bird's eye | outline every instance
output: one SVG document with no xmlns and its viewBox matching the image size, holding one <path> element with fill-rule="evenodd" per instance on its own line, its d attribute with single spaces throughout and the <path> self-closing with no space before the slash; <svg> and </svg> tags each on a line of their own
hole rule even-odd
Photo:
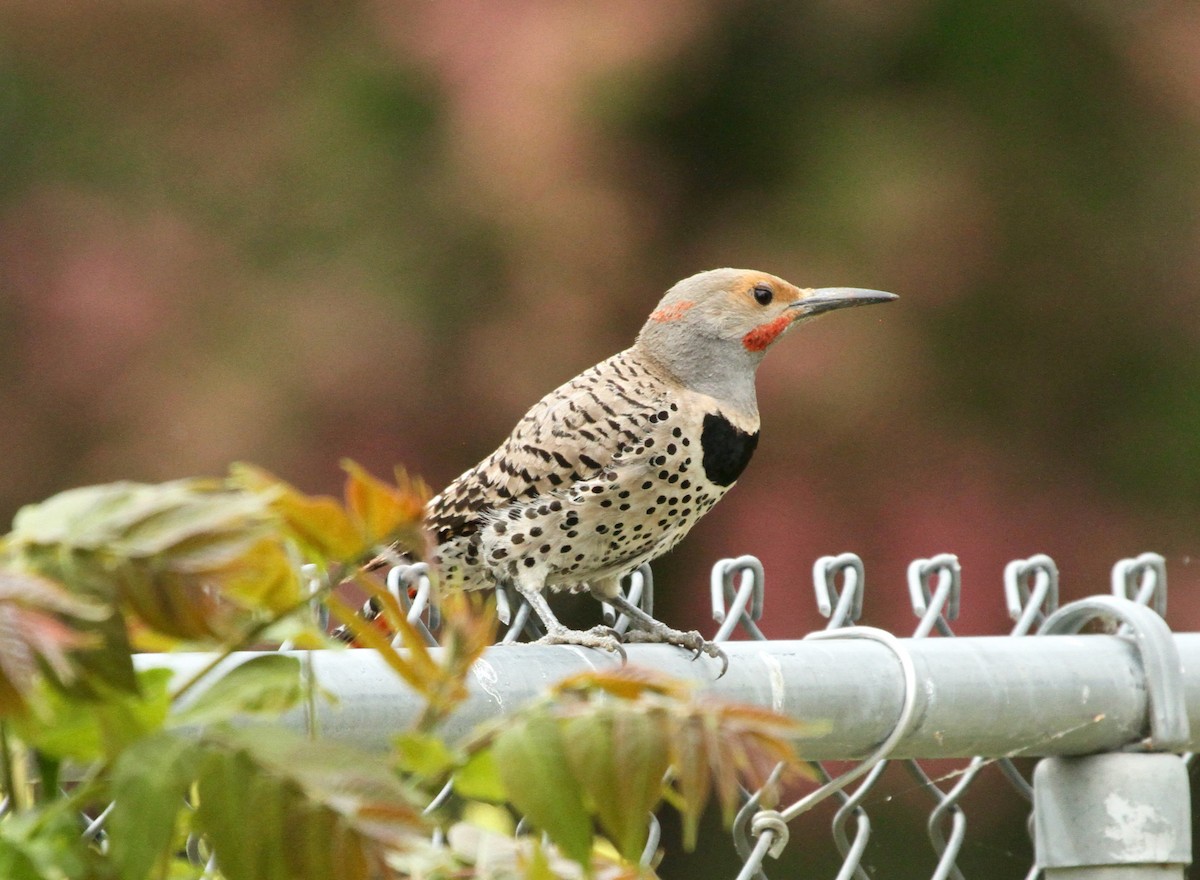
<svg viewBox="0 0 1200 880">
<path fill-rule="evenodd" d="M 773 291 L 771 287 L 763 282 L 754 287 L 753 291 L 753 295 L 757 303 L 763 306 L 770 304 L 773 299 Z"/>
</svg>

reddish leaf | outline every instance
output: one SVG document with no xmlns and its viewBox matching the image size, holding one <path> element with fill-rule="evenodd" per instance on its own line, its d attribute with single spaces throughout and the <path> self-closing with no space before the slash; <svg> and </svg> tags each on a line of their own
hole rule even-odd
<svg viewBox="0 0 1200 880">
<path fill-rule="evenodd" d="M 400 654 L 391 646 L 391 636 L 380 629 L 373 622 L 364 620 L 357 611 L 331 594 L 325 601 L 335 619 L 347 626 L 357 642 L 368 648 L 374 648 L 389 666 L 406 682 L 421 694 L 428 696 L 433 692 L 436 680 L 441 676 L 440 668 L 423 642 L 416 638 L 417 649 L 406 656 Z M 402 631 L 413 629 L 402 616 L 397 619 L 397 627 Z"/>
<path fill-rule="evenodd" d="M 422 542 L 415 539 L 420 533 L 424 512 L 424 507 L 431 494 L 422 480 L 410 478 L 401 468 L 396 471 L 396 486 L 389 485 L 375 477 L 348 458 L 341 463 L 348 475 L 345 486 L 346 507 L 360 535 L 368 545 L 381 545 L 400 541 L 406 550 L 416 550 Z"/>
<path fill-rule="evenodd" d="M 78 650 L 96 645 L 95 637 L 68 622 L 72 617 L 77 622 L 101 620 L 111 612 L 98 603 L 70 594 L 55 582 L 37 575 L 0 569 L 0 715 L 19 713 L 25 708 L 25 700 L 38 678 L 38 659 L 44 662 L 61 682 L 70 683 L 78 673 L 73 659 Z"/>
<path fill-rule="evenodd" d="M 656 694 L 677 699 L 685 699 L 692 690 L 686 682 L 672 678 L 652 669 L 630 665 L 615 668 L 582 672 L 564 679 L 554 687 L 554 693 L 586 693 L 594 691 L 602 691 L 625 700 L 633 700 L 645 694 Z"/>
<path fill-rule="evenodd" d="M 272 508 L 281 518 L 285 527 L 301 547 L 315 561 L 326 565 L 335 561 L 350 562 L 358 559 L 368 548 L 358 530 L 341 504 L 334 498 L 327 496 L 309 496 L 263 469 L 249 464 L 240 463 L 231 467 L 231 479 L 234 484 L 268 497 Z"/>
</svg>

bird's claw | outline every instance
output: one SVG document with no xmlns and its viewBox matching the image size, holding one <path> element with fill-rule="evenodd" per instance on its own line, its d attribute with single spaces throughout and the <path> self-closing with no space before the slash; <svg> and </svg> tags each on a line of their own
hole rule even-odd
<svg viewBox="0 0 1200 880">
<path fill-rule="evenodd" d="M 729 659 L 725 652 L 715 643 L 704 639 L 700 633 L 695 631 L 680 631 L 664 626 L 660 629 L 632 629 L 625 635 L 626 643 L 663 643 L 675 645 L 693 652 L 693 661 L 703 655 L 707 655 L 721 661 L 722 667 L 718 677 L 723 676 L 728 669 Z"/>
<path fill-rule="evenodd" d="M 695 662 L 703 653 L 721 661 L 722 667 L 717 677 L 720 678 L 727 672 L 729 665 L 729 659 L 727 654 L 715 643 L 706 641 L 695 649 L 693 654 L 692 661 Z"/>
<path fill-rule="evenodd" d="M 597 626 L 585 631 L 565 629 L 549 633 L 536 641 L 535 644 L 567 645 L 574 645 L 605 650 L 615 653 L 619 656 L 623 666 L 627 664 L 627 654 L 616 631 L 606 626 Z"/>
<path fill-rule="evenodd" d="M 707 652 L 711 656 L 721 661 L 722 666 L 717 678 L 721 678 L 728 670 L 730 661 L 728 655 L 714 643 L 709 642 L 708 646 L 712 650 Z"/>
</svg>

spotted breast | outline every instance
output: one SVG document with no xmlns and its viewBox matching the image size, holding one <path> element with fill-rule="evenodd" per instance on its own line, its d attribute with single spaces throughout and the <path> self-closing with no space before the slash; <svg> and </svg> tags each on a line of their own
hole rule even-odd
<svg viewBox="0 0 1200 880">
<path fill-rule="evenodd" d="M 496 452 L 460 477 L 430 504 L 428 520 L 434 531 L 439 561 L 451 582 L 460 580 L 467 589 L 486 588 L 530 572 L 551 588 L 574 588 L 618 576 L 670 550 L 734 483 L 752 455 L 757 441 L 757 418 L 734 423 L 710 396 L 671 387 L 657 366 L 630 349 L 602 362 L 548 395 L 525 415 L 509 438 Z"/>
</svg>

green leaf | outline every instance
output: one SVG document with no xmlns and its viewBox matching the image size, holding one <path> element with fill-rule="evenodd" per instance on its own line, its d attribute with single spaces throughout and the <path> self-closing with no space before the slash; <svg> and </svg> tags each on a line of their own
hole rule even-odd
<svg viewBox="0 0 1200 880">
<path fill-rule="evenodd" d="M 364 880 L 382 873 L 386 854 L 424 844 L 426 827 L 412 796 L 380 757 L 328 741 L 314 741 L 278 728 L 256 727 L 207 731 L 202 742 L 208 753 L 199 777 L 199 805 L 195 818 L 196 827 L 208 834 L 227 880 L 281 880 L 301 877 Z"/>
<path fill-rule="evenodd" d="M 432 780 L 442 776 L 460 762 L 460 756 L 454 753 L 439 736 L 414 732 L 405 732 L 396 737 L 394 741 L 397 755 L 397 763 L 401 770 Z"/>
<path fill-rule="evenodd" d="M 664 726 L 654 717 L 642 711 L 602 711 L 569 719 L 563 728 L 566 750 L 574 775 L 579 779 L 589 806 L 599 819 L 601 826 L 622 856 L 631 861 L 639 858 L 646 844 L 649 815 L 662 798 L 663 778 L 669 765 L 669 747 Z"/>
<path fill-rule="evenodd" d="M 240 609 L 282 611 L 299 601 L 299 580 L 284 547 L 283 528 L 267 494 L 229 488 L 215 481 L 181 480 L 157 485 L 122 482 L 70 490 L 19 511 L 5 545 L 14 560 L 22 566 L 67 584 L 71 589 L 116 602 L 153 632 L 178 639 L 222 638 L 238 631 Z"/>
<path fill-rule="evenodd" d="M 207 833 L 218 854 L 222 871 L 231 880 L 270 880 L 287 876 L 286 856 L 283 843 L 296 829 L 287 827 L 286 809 L 289 803 L 301 799 L 294 787 L 260 774 L 259 767 L 248 754 L 238 751 L 214 751 L 205 762 L 199 781 L 199 803 L 195 817 L 195 825 Z M 256 833 L 246 833 L 252 827 Z"/>
<path fill-rule="evenodd" d="M 131 743 L 162 728 L 171 703 L 167 687 L 172 673 L 165 669 L 150 669 L 137 673 L 141 693 L 127 693 L 98 686 L 98 697 L 90 699 L 72 697 L 49 687 L 43 688 L 39 712 L 14 720 L 14 726 L 22 740 L 33 747 L 54 757 L 88 761 L 115 756 Z"/>
<path fill-rule="evenodd" d="M 494 803 L 502 803 L 508 799 L 492 748 L 486 748 L 472 753 L 464 765 L 453 774 L 454 790 L 464 798 Z"/>
<path fill-rule="evenodd" d="M 71 489 L 18 511 L 8 541 L 16 549 L 37 545 L 67 547 L 79 550 L 105 550 L 122 557 L 150 557 L 178 547 L 181 555 L 206 552 L 211 545 L 223 548 L 214 561 L 220 565 L 239 554 L 235 539 L 254 541 L 261 536 L 253 531 L 269 524 L 266 498 L 251 493 L 224 491 L 215 481 L 190 479 L 157 484 L 122 482 Z"/>
<path fill-rule="evenodd" d="M 566 855 L 583 865 L 589 864 L 592 845 L 592 823 L 583 801 L 583 793 L 567 759 L 558 721 L 544 711 L 531 714 L 498 735 L 492 747 L 501 778 L 509 798 L 519 811 L 535 826 L 546 833 Z"/>
<path fill-rule="evenodd" d="M 101 875 L 94 863 L 95 858 L 81 838 L 75 816 L 65 811 L 60 801 L 39 810 L 8 815 L 0 825 L 0 877 L 10 880 L 89 880 Z"/>
<path fill-rule="evenodd" d="M 250 493 L 211 490 L 207 485 L 192 480 L 141 487 L 148 503 L 154 506 L 152 512 L 132 523 L 109 546 L 123 556 L 146 557 L 171 553 L 180 569 L 207 570 L 221 567 L 239 556 L 247 546 L 258 540 L 270 522 L 265 499 Z"/>
<path fill-rule="evenodd" d="M 260 714 L 277 715 L 290 709 L 302 699 L 304 692 L 300 661 L 295 657 L 274 653 L 257 656 L 236 666 L 201 692 L 194 701 L 172 717 L 173 725 L 205 725 L 228 720 L 240 715 Z"/>
<path fill-rule="evenodd" d="M 14 841 L 0 835 L 0 875 L 11 880 L 44 880 L 45 876 L 39 869 L 35 861 L 24 845 L 25 841 Z"/>
<path fill-rule="evenodd" d="M 134 500 L 139 484 L 127 482 L 118 482 L 97 486 L 80 487 L 59 493 L 39 503 L 25 506 L 18 510 L 13 522 L 13 529 L 9 539 L 14 544 L 69 544 L 77 547 L 96 548 L 112 540 L 120 532 L 121 522 L 135 505 Z"/>
<path fill-rule="evenodd" d="M 111 789 L 114 805 L 108 824 L 111 855 L 122 880 L 143 880 L 155 864 L 170 856 L 178 815 L 183 806 L 186 790 L 199 771 L 204 752 L 195 742 L 169 734 L 161 733 L 139 741 L 122 753 L 115 763 L 112 772 Z"/>
<path fill-rule="evenodd" d="M 683 822 L 683 845 L 686 851 L 695 850 L 700 818 L 711 794 L 712 784 L 712 759 L 708 751 L 708 742 L 704 730 L 708 718 L 698 715 L 690 718 L 685 718 L 675 731 L 675 747 L 678 758 L 675 768 L 677 790 L 681 800 L 680 810 Z"/>
</svg>

